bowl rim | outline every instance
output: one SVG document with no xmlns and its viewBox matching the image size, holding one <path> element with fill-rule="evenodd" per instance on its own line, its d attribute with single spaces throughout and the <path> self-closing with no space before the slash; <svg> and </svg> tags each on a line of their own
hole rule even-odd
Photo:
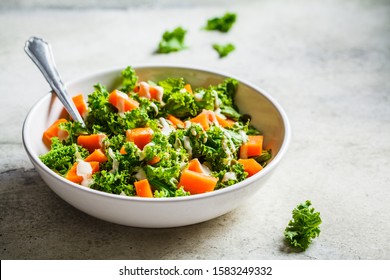
<svg viewBox="0 0 390 280">
<path fill-rule="evenodd" d="M 244 84 L 258 93 L 264 96 L 276 109 L 280 114 L 284 127 L 284 133 L 283 140 L 278 153 L 269 164 L 266 165 L 263 170 L 240 182 L 228 187 L 210 192 L 188 196 L 176 197 L 169 197 L 160 199 L 139 197 L 135 196 L 127 196 L 108 193 L 79 185 L 68 180 L 60 176 L 45 165 L 38 157 L 34 155 L 29 139 L 26 135 L 29 125 L 31 125 L 31 119 L 35 112 L 46 99 L 51 98 L 52 92 L 50 91 L 43 96 L 36 102 L 33 105 L 28 112 L 23 123 L 22 130 L 22 139 L 23 145 L 29 157 L 33 164 L 38 166 L 49 175 L 55 179 L 59 180 L 73 188 L 95 195 L 106 197 L 110 199 L 117 199 L 127 201 L 151 203 L 167 203 L 188 201 L 211 198 L 215 196 L 219 196 L 227 193 L 234 192 L 251 184 L 270 173 L 280 162 L 287 151 L 291 140 L 291 127 L 287 115 L 282 107 L 268 92 L 246 80 L 226 72 L 218 70 L 208 69 L 201 67 L 176 64 L 158 64 L 141 64 L 132 66 L 135 70 L 145 68 L 170 68 L 188 70 L 193 70 L 198 72 L 202 72 L 220 76 L 224 78 L 233 78 L 239 81 L 239 84 Z M 94 77 L 116 72 L 119 73 L 128 66 L 122 67 L 113 67 L 94 72 L 69 81 L 65 83 L 66 87 Z"/>
</svg>

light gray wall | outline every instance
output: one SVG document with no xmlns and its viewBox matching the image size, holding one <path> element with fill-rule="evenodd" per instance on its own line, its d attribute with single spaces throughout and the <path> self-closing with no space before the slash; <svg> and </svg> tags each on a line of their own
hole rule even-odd
<svg viewBox="0 0 390 280">
<path fill-rule="evenodd" d="M 127 9 L 144 7 L 157 8 L 181 7 L 212 6 L 218 5 L 222 8 L 225 6 L 238 1 L 230 0 L 157 0 L 108 0 L 104 1 L 98 0 L 0 0 L 0 9 L 102 9 Z M 262 1 L 260 0 L 241 0 L 242 3 L 256 1 Z"/>
</svg>

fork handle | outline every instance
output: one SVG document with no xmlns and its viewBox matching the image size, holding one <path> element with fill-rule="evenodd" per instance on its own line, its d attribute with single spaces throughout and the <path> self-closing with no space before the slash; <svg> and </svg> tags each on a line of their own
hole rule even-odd
<svg viewBox="0 0 390 280">
<path fill-rule="evenodd" d="M 68 94 L 66 88 L 61 79 L 56 67 L 52 51 L 50 44 L 44 41 L 42 38 L 32 37 L 26 41 L 25 47 L 25 51 L 27 54 L 33 61 L 42 73 L 52 89 L 63 104 L 65 108 L 72 118 L 72 119 L 81 123 L 85 127 L 84 121 Z"/>
</svg>

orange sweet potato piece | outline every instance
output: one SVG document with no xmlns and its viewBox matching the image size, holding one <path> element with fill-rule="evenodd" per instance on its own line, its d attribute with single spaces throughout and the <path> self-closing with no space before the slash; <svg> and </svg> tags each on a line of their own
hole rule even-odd
<svg viewBox="0 0 390 280">
<path fill-rule="evenodd" d="M 85 148 L 91 153 L 92 153 L 97 149 L 99 149 L 103 147 L 103 139 L 107 136 L 104 134 L 93 134 L 89 135 L 82 135 L 78 136 L 77 140 L 77 144 Z"/>
<path fill-rule="evenodd" d="M 204 130 L 210 129 L 209 128 L 209 115 L 203 112 L 201 113 L 195 117 L 189 120 L 191 122 L 200 124 Z"/>
<path fill-rule="evenodd" d="M 73 102 L 75 105 L 80 115 L 84 118 L 85 118 L 88 112 L 88 108 L 83 95 L 81 94 L 80 94 L 73 97 L 72 98 Z"/>
<path fill-rule="evenodd" d="M 138 92 L 139 96 L 144 97 L 149 99 L 153 99 L 161 102 L 162 101 L 163 93 L 163 88 L 159 86 L 157 86 L 149 85 L 148 83 L 144 82 L 140 82 L 139 85 L 139 90 Z"/>
<path fill-rule="evenodd" d="M 154 156 L 151 160 L 147 162 L 147 164 L 152 165 L 153 165 L 159 162 L 161 159 L 159 156 Z"/>
<path fill-rule="evenodd" d="M 150 127 L 147 127 L 143 128 L 138 128 L 130 129 L 126 131 L 126 135 L 127 141 L 134 142 L 134 143 L 138 148 L 142 150 L 146 144 L 150 143 L 152 139 L 153 135 L 153 131 Z"/>
<path fill-rule="evenodd" d="M 186 169 L 182 171 L 179 183 L 179 187 L 183 187 L 185 191 L 187 191 L 191 193 L 192 194 L 198 194 L 213 191 L 217 183 L 218 179 L 214 177 L 210 176 L 187 169 Z"/>
<path fill-rule="evenodd" d="M 241 144 L 240 151 L 240 158 L 245 159 L 250 158 L 248 157 L 253 157 L 261 155 L 262 151 L 263 140 L 263 136 L 261 135 L 249 135 L 248 137 L 248 141 L 242 145 Z"/>
<path fill-rule="evenodd" d="M 76 161 L 66 175 L 65 178 L 75 183 L 79 184 L 83 181 L 83 177 L 78 175 L 77 174 L 77 167 L 79 163 L 77 162 Z M 90 164 L 92 169 L 92 173 L 90 175 L 94 174 L 94 173 L 99 171 L 99 162 L 92 161 L 88 163 Z"/>
<path fill-rule="evenodd" d="M 203 170 L 201 164 L 197 158 L 192 159 L 189 163 L 188 168 L 188 170 L 189 170 L 199 173 L 203 173 Z"/>
<path fill-rule="evenodd" d="M 67 120 L 65 119 L 58 119 L 60 120 L 56 120 L 43 134 L 42 139 L 45 144 L 46 145 L 50 147 L 51 143 L 51 138 L 53 137 L 57 137 L 61 140 L 65 139 L 68 135 L 68 134 L 66 131 L 62 130 L 59 128 L 59 124 L 62 123 L 67 122 Z"/>
<path fill-rule="evenodd" d="M 120 113 L 126 112 L 130 111 L 139 107 L 139 103 L 135 100 L 131 98 L 126 94 L 117 90 L 113 90 L 110 94 L 108 98 L 109 103 L 110 103 L 117 108 Z"/>
<path fill-rule="evenodd" d="M 193 93 L 192 88 L 190 84 L 185 84 L 184 89 L 185 87 L 186 91 L 192 94 Z"/>
<path fill-rule="evenodd" d="M 95 151 L 85 158 L 86 163 L 87 162 L 91 162 L 94 161 L 102 163 L 107 161 L 108 159 L 106 155 L 105 154 L 102 149 L 96 149 Z"/>
<path fill-rule="evenodd" d="M 153 198 L 153 196 L 152 189 L 147 179 L 145 179 L 138 181 L 134 182 L 134 185 L 136 190 L 136 194 L 141 197 L 146 197 Z"/>
<path fill-rule="evenodd" d="M 125 147 L 126 146 L 122 146 L 120 150 L 120 154 L 124 154 L 122 155 L 127 154 Z"/>
<path fill-rule="evenodd" d="M 222 128 L 228 127 L 232 127 L 235 123 L 235 121 L 228 119 L 224 119 L 217 114 L 215 114 L 215 116 L 220 126 L 224 127 Z"/>
<path fill-rule="evenodd" d="M 184 128 L 185 125 L 183 121 L 182 121 L 178 118 L 170 114 L 167 117 L 168 120 L 171 121 L 175 128 L 179 126 L 180 128 Z"/>
<path fill-rule="evenodd" d="M 216 114 L 213 111 L 209 110 L 203 110 L 200 114 L 193 118 L 189 120 L 190 122 L 199 123 L 202 127 L 205 131 L 206 130 L 209 128 L 209 124 L 212 123 L 217 124 L 215 123 L 219 123 L 222 126 L 218 121 Z M 219 119 L 223 120 L 225 125 L 230 125 L 230 122 L 221 118 Z"/>
<path fill-rule="evenodd" d="M 248 173 L 248 177 L 250 177 L 252 176 L 263 169 L 263 168 L 255 159 L 251 158 L 249 159 L 239 159 L 238 162 L 242 164 L 244 168 L 244 171 Z"/>
</svg>

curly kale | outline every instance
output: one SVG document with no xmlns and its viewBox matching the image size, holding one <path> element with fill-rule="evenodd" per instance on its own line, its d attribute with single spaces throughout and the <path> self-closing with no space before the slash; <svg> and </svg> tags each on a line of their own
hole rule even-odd
<svg viewBox="0 0 390 280">
<path fill-rule="evenodd" d="M 167 53 L 174 52 L 182 50 L 186 48 L 184 40 L 185 40 L 185 36 L 187 31 L 181 27 L 177 27 L 172 31 L 167 31 L 162 35 L 162 39 L 159 43 L 157 53 Z"/>
<path fill-rule="evenodd" d="M 208 20 L 205 29 L 208 30 L 216 30 L 222 32 L 228 32 L 231 28 L 235 22 L 237 17 L 235 13 L 225 13 L 225 15 L 221 17 L 216 17 Z"/>
<path fill-rule="evenodd" d="M 152 109 L 150 105 L 150 101 L 143 99 L 140 103 L 139 107 L 123 114 L 123 115 L 118 114 L 117 109 L 107 101 L 109 94 L 107 90 L 104 86 L 98 84 L 93 87 L 95 87 L 95 91 L 88 96 L 88 104 L 90 111 L 87 117 L 86 122 L 87 127 L 90 128 L 93 133 L 104 133 L 108 136 L 124 133 L 125 130 L 143 126 L 149 121 L 149 115 L 152 115 Z"/>
<path fill-rule="evenodd" d="M 64 175 L 69 171 L 73 164 L 79 158 L 84 158 L 89 155 L 88 150 L 76 144 L 67 145 L 61 142 L 57 137 L 50 138 L 52 142 L 51 146 L 51 150 L 47 153 L 39 157 L 42 162 L 51 169 L 59 174 Z"/>
<path fill-rule="evenodd" d="M 311 207 L 311 203 L 308 199 L 306 202 L 298 205 L 292 212 L 292 220 L 290 220 L 284 232 L 284 236 L 287 241 L 292 247 L 299 248 L 305 251 L 309 246 L 314 238 L 318 237 L 320 234 L 320 229 L 319 227 L 321 223 L 320 213 L 315 211 L 315 208 Z"/>
<path fill-rule="evenodd" d="M 93 175 L 93 183 L 90 187 L 97 190 L 109 193 L 116 194 L 123 194 L 128 196 L 132 196 L 136 195 L 134 187 L 130 182 L 129 178 L 130 178 L 128 171 L 116 172 L 110 172 L 106 170 L 101 170 L 103 171 L 98 172 Z"/>
<path fill-rule="evenodd" d="M 163 100 L 165 104 L 162 109 L 161 114 L 166 115 L 168 113 L 180 118 L 192 117 L 196 115 L 199 110 L 195 102 L 194 95 L 190 93 L 184 88 L 185 82 L 183 78 L 170 78 L 159 82 L 158 83 L 159 86 L 163 87 L 164 93 Z"/>
<path fill-rule="evenodd" d="M 66 175 L 75 162 L 85 159 L 89 154 L 88 150 L 76 144 L 80 135 L 104 133 L 106 136 L 99 145 L 106 157 L 99 165 L 99 170 L 93 174 L 89 187 L 109 193 L 133 196 L 137 194 L 133 183 L 144 178 L 149 181 L 154 197 L 170 197 L 191 195 L 179 185 L 181 172 L 188 167 L 191 160 L 196 158 L 202 166 L 204 173 L 218 179 L 215 189 L 224 188 L 242 181 L 248 176 L 242 164 L 237 161 L 239 149 L 247 140 L 247 135 L 261 133 L 250 126 L 250 117 L 240 114 L 234 102 L 238 81 L 229 77 L 217 85 L 192 89 L 183 78 L 169 78 L 155 82 L 148 80 L 149 86 L 158 86 L 163 88 L 162 100 L 148 99 L 139 94 L 137 90 L 138 76 L 130 66 L 122 71 L 122 82 L 120 90 L 139 103 L 136 107 L 126 112 L 120 111 L 109 102 L 109 92 L 105 86 L 96 84 L 92 93 L 88 95 L 88 114 L 85 120 L 86 128 L 82 127 L 78 122 L 70 121 L 60 123 L 59 128 L 67 132 L 68 137 L 60 141 L 57 137 L 52 138 L 52 148 L 47 154 L 40 156 L 43 163 L 59 174 Z M 136 128 L 146 128 L 153 131 L 146 145 L 141 148 L 126 137 L 126 131 Z M 271 156 L 271 151 L 264 149 L 262 154 L 254 158 L 264 167 Z M 206 128 L 192 119 L 203 112 L 207 115 L 208 124 Z M 235 121 L 230 125 L 223 127 L 219 120 L 227 118 Z M 182 123 L 176 127 L 169 115 L 179 118 Z"/>
<path fill-rule="evenodd" d="M 214 44 L 212 45 L 213 49 L 215 49 L 218 53 L 220 58 L 226 57 L 228 54 L 235 50 L 235 46 L 233 44 L 229 43 L 225 45 L 218 44 Z"/>
<path fill-rule="evenodd" d="M 122 78 L 123 78 L 121 91 L 128 93 L 132 91 L 136 85 L 138 80 L 138 75 L 137 77 L 135 70 L 131 67 L 129 66 L 121 72 Z"/>
</svg>

